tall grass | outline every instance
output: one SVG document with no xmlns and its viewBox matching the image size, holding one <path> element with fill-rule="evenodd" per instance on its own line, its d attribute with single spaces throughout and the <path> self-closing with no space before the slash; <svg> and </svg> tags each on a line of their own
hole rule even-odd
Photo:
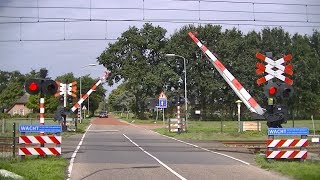
<svg viewBox="0 0 320 180">
<path fill-rule="evenodd" d="M 13 172 L 21 176 L 26 180 L 33 180 L 54 179 L 65 179 L 65 171 L 67 167 L 68 163 L 68 160 L 61 157 L 25 157 L 27 158 L 21 160 L 15 159 L 8 161 L 0 161 L 0 169 L 5 169 L 9 171 Z M 1 177 L 0 177 L 1 180 L 3 178 Z"/>
<path fill-rule="evenodd" d="M 304 162 L 297 161 L 279 160 L 273 160 L 269 162 L 269 161 L 265 159 L 265 157 L 258 155 L 255 158 L 256 162 L 263 168 L 265 169 L 269 169 L 277 171 L 285 175 L 293 177 L 294 179 L 303 180 L 318 180 L 320 179 L 320 175 L 319 171 L 320 167 L 320 162 L 318 161 L 314 161 L 308 160 Z"/>
</svg>

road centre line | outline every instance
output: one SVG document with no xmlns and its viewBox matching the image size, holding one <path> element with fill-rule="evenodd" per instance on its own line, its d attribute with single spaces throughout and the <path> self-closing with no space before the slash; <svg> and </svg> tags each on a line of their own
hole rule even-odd
<svg viewBox="0 0 320 180">
<path fill-rule="evenodd" d="M 86 134 L 89 130 L 92 124 L 90 124 L 83 135 L 78 145 L 72 155 L 70 161 L 70 165 L 69 163 L 67 178 L 68 176 L 67 180 L 70 180 L 71 175 L 74 161 L 77 153 L 80 148 L 80 147 L 82 144 Z"/>
<path fill-rule="evenodd" d="M 216 154 L 227 157 L 228 158 L 235 160 L 247 165 L 249 165 L 251 164 L 247 162 L 231 156 L 221 153 L 213 151 L 210 150 L 193 144 L 187 142 L 171 137 L 161 134 L 157 132 L 153 131 L 152 130 L 137 126 L 133 124 L 130 124 L 135 127 L 144 129 L 155 133 L 167 138 L 169 138 L 176 141 L 183 143 L 187 145 L 189 145 L 199 149 L 203 149 L 202 150 Z"/>
<path fill-rule="evenodd" d="M 88 132 L 117 132 L 120 130 L 88 130 Z"/>
<path fill-rule="evenodd" d="M 124 134 L 122 135 L 126 138 L 137 147 L 142 151 L 154 159 L 160 164 L 176 176 L 180 179 L 183 180 L 188 180 L 182 176 L 168 166 L 157 158 L 145 150 L 140 146 L 129 138 L 129 137 Z"/>
</svg>

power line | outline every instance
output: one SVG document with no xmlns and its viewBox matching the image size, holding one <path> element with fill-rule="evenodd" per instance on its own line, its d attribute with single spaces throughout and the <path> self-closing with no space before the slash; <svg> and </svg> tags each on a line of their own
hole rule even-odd
<svg viewBox="0 0 320 180">
<path fill-rule="evenodd" d="M 145 22 L 166 23 L 205 23 L 209 24 L 212 23 L 219 22 L 219 24 L 223 24 L 223 22 L 251 22 L 270 23 L 298 23 L 313 24 L 317 24 L 315 25 L 302 25 L 278 24 L 273 24 L 273 26 L 295 27 L 320 27 L 320 21 L 295 20 L 270 20 L 248 19 L 217 19 L 213 20 L 209 19 L 87 19 L 65 18 L 44 18 L 38 17 L 40 18 L 35 21 L 16 21 L 0 22 L 0 24 L 18 24 L 23 23 L 21 24 L 38 23 L 62 23 L 69 22 L 67 23 L 80 22 Z M 228 24 L 235 25 L 243 25 L 243 23 L 230 23 Z M 20 19 L 27 18 L 25 17 L 20 17 Z M 268 25 L 269 27 L 269 24 L 263 24 L 264 26 Z M 256 25 L 253 23 L 249 24 L 252 25 Z M 30 18 L 32 17 L 27 17 Z M 246 24 L 249 25 L 248 23 Z"/>
<path fill-rule="evenodd" d="M 277 3 L 265 2 L 239 1 L 225 0 L 219 0 L 215 1 L 209 0 L 186 0 L 189 1 L 199 2 L 199 6 L 195 9 L 181 8 L 146 8 L 143 0 L 142 7 L 100 7 L 92 7 L 91 0 L 90 1 L 90 7 L 70 6 L 66 7 L 60 6 L 40 6 L 37 0 L 37 6 L 12 6 L 0 5 L 0 8 L 12 8 L 23 9 L 21 8 L 37 9 L 37 16 L 22 16 L 0 15 L 0 18 L 13 19 L 9 21 L 0 21 L 0 24 L 19 24 L 20 38 L 19 40 L 0 40 L 0 42 L 32 41 L 80 41 L 103 40 L 116 40 L 107 38 L 108 22 L 143 22 L 158 23 L 191 24 L 209 24 L 222 25 L 245 26 L 263 27 L 267 26 L 276 27 L 291 27 L 320 28 L 320 21 L 314 17 L 315 21 L 310 21 L 310 17 L 320 15 L 318 12 L 312 13 L 308 11 L 308 7 L 315 6 L 320 6 L 316 4 L 288 3 L 275 2 Z M 64 23 L 63 30 L 63 39 L 49 39 L 45 40 L 31 39 L 22 39 L 22 24 L 32 24 L 34 23 Z M 105 22 L 106 31 L 105 34 L 105 38 L 89 38 L 71 39 L 65 38 L 65 23 L 74 23 L 75 22 Z M 91 11 L 94 10 L 135 10 L 142 11 L 144 15 L 140 18 L 132 19 L 108 19 L 92 18 Z M 40 17 L 39 9 L 69 9 L 90 10 L 90 18 L 55 17 Z M 177 18 L 173 19 L 153 19 L 144 17 L 146 11 L 154 12 L 159 11 L 165 11 L 198 12 L 198 19 L 192 18 L 181 19 Z M 248 4 L 252 5 L 252 10 L 241 10 L 201 9 L 200 2 L 218 3 L 243 4 Z M 267 11 L 263 10 L 257 11 L 254 5 L 276 5 L 297 6 L 297 5 L 305 7 L 305 12 L 287 12 Z M 221 19 L 207 19 L 201 18 L 201 12 L 208 13 L 206 12 L 223 13 L 245 13 L 252 16 L 245 19 L 229 19 L 225 18 Z M 259 14 L 274 15 L 276 16 L 281 15 L 302 15 L 307 20 L 292 19 L 294 20 L 281 20 L 257 19 L 255 16 Z M 173 1 L 182 1 L 180 0 L 170 0 Z"/>
<path fill-rule="evenodd" d="M 293 3 L 273 2 L 269 2 L 249 1 L 242 1 L 222 0 L 170 0 L 173 1 L 180 1 L 184 2 L 188 1 L 195 2 L 217 3 L 221 3 L 238 4 L 248 4 L 267 5 L 276 5 L 295 6 L 320 6 L 320 4 L 300 3 Z M 31 6 L 20 6 L 4 5 L 0 5 L 0 7 L 5 8 L 37 8 L 41 9 L 46 8 L 46 9 L 51 8 L 71 9 L 109 9 L 111 8 L 105 7 L 95 7 L 89 6 L 91 7 L 75 6 Z M 132 8 L 118 8 L 119 9 L 134 9 Z M 113 9 L 117 9 L 117 8 L 113 8 Z"/>
<path fill-rule="evenodd" d="M 9 40 L 0 40 L 0 42 L 50 42 L 67 41 L 115 41 L 118 39 L 112 38 L 68 38 L 64 39 L 60 38 L 62 39 L 27 39 L 13 40 L 15 39 Z"/>
<path fill-rule="evenodd" d="M 148 11 L 173 11 L 192 12 L 212 12 L 231 13 L 242 13 L 253 14 L 251 13 L 260 14 L 268 14 L 287 15 L 320 15 L 320 13 L 300 12 L 287 12 L 267 11 L 263 11 L 235 10 L 226 10 L 206 9 L 197 9 L 177 8 L 130 8 L 88 8 L 84 7 L 82 8 L 76 8 L 78 9 L 97 10 L 136 10 L 143 11 L 141 10 Z M 37 18 L 39 17 L 33 16 L 0 16 L 0 17 L 11 18 Z M 62 7 L 47 7 L 50 8 L 64 8 Z M 67 8 L 73 8 L 71 7 L 64 7 Z M 24 7 L 18 7 L 21 8 L 26 8 Z M 38 7 L 34 7 L 32 8 L 36 8 Z M 0 7 L 1 9 L 1 5 Z"/>
<path fill-rule="evenodd" d="M 175 1 L 186 1 L 201 2 L 218 3 L 224 3 L 241 4 L 253 4 L 270 5 L 282 5 L 297 6 L 320 6 L 320 4 L 314 4 L 298 3 L 289 3 L 273 2 L 264 2 L 248 1 L 240 1 L 224 0 L 172 0 Z"/>
</svg>

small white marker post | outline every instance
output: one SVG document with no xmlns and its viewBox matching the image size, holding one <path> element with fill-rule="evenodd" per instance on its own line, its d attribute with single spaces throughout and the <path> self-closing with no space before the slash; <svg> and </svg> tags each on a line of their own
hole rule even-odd
<svg viewBox="0 0 320 180">
<path fill-rule="evenodd" d="M 241 132 L 240 116 L 241 105 L 242 101 L 241 100 L 237 100 L 236 103 L 237 103 L 238 111 L 238 132 Z"/>
</svg>

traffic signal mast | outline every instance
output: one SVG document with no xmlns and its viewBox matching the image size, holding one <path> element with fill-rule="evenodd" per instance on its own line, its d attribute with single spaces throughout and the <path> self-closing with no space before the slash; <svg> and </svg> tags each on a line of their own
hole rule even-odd
<svg viewBox="0 0 320 180">
<path fill-rule="evenodd" d="M 45 109 L 44 104 L 45 102 L 44 95 L 53 95 L 57 92 L 58 86 L 56 82 L 55 81 L 48 78 L 46 78 L 47 74 L 48 71 L 45 69 L 41 69 L 40 72 L 40 78 L 35 78 L 27 80 L 24 85 L 24 88 L 26 92 L 32 95 L 40 94 L 40 101 L 39 108 L 40 106 L 39 118 L 40 116 L 39 120 L 41 125 L 44 125 L 44 117 Z M 45 133 L 41 132 L 40 134 L 42 135 Z"/>
</svg>

